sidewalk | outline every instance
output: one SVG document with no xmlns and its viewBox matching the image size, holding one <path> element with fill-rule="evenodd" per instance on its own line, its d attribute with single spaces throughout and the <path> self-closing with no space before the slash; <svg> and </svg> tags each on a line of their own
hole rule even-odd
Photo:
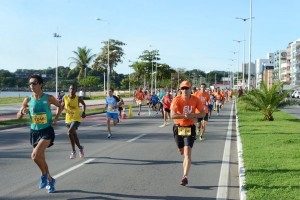
<svg viewBox="0 0 300 200">
<path fill-rule="evenodd" d="M 16 114 L 19 110 L 21 106 L 21 104 L 10 104 L 8 105 L 0 105 L 0 121 L 2 121 L 16 118 Z M 101 100 L 84 100 L 88 109 L 95 108 L 104 108 L 105 106 L 105 100 L 103 99 Z M 124 98 L 123 100 L 125 104 L 129 104 L 133 102 L 133 98 Z M 53 110 L 57 109 L 55 107 L 55 106 L 53 106 Z"/>
</svg>

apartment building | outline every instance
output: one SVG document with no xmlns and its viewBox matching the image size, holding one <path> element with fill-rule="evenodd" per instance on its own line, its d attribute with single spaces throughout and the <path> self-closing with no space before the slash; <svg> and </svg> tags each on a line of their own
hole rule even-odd
<svg viewBox="0 0 300 200">
<path fill-rule="evenodd" d="M 299 86 L 300 84 L 300 39 L 297 40 L 291 43 L 290 56 L 290 82 L 291 86 Z"/>
</svg>

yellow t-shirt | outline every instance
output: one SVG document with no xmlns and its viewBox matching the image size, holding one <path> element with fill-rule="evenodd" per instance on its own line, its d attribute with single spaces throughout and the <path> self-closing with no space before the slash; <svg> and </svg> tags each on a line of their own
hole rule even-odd
<svg viewBox="0 0 300 200">
<path fill-rule="evenodd" d="M 71 98 L 67 95 L 66 94 L 63 98 L 64 104 L 65 104 L 66 116 L 65 122 L 68 123 L 75 121 L 81 122 L 80 121 L 81 119 L 79 105 L 79 101 L 78 96 L 75 96 L 75 98 Z"/>
</svg>

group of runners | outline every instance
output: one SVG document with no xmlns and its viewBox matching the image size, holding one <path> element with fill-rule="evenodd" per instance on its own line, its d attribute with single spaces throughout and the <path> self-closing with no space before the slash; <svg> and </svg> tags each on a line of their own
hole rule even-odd
<svg viewBox="0 0 300 200">
<path fill-rule="evenodd" d="M 23 102 L 20 110 L 17 114 L 17 118 L 21 119 L 25 114 L 29 114 L 30 120 L 30 141 L 33 147 L 31 158 L 39 168 L 41 173 L 39 188 L 46 188 L 48 193 L 55 193 L 55 180 L 50 174 L 46 160 L 45 153 L 46 148 L 52 146 L 55 138 L 54 127 L 64 109 L 66 114 L 65 120 L 67 132 L 71 147 L 70 159 L 76 158 L 76 145 L 79 151 L 78 154 L 80 158 L 84 158 L 84 147 L 81 145 L 76 131 L 80 125 L 81 118 L 85 118 L 86 105 L 83 99 L 76 95 L 77 87 L 74 83 L 69 86 L 69 94 L 64 96 L 60 103 L 54 96 L 44 93 L 42 89 L 44 83 L 42 77 L 38 75 L 32 75 L 29 79 L 29 86 L 32 92 L 31 96 L 25 98 Z M 163 115 L 164 125 L 167 125 L 167 120 L 174 119 L 173 132 L 174 138 L 178 148 L 179 153 L 184 155 L 183 166 L 183 175 L 180 184 L 184 185 L 188 184 L 188 176 L 191 164 L 191 155 L 193 144 L 199 134 L 199 140 L 203 141 L 206 127 L 206 123 L 211 116 L 211 111 L 215 102 L 217 109 L 220 109 L 225 100 L 232 97 L 229 92 L 223 94 L 219 91 L 207 92 L 205 83 L 201 84 L 200 89 L 192 94 L 191 84 L 187 81 L 183 81 L 181 84 L 176 96 L 172 95 L 170 90 L 164 88 L 157 96 L 154 92 L 152 95 L 147 94 L 140 88 L 135 93 L 135 98 L 138 108 L 138 115 L 141 115 L 142 102 L 146 100 L 148 105 L 149 113 L 151 108 L 155 112 L 161 111 Z M 106 100 L 106 122 L 108 133 L 107 139 L 112 137 L 110 125 L 112 119 L 114 125 L 118 124 L 124 102 L 120 96 L 113 95 L 114 89 L 110 87 Z M 56 115 L 52 120 L 52 112 L 50 108 L 51 105 L 57 106 Z M 82 112 L 80 109 L 79 104 L 82 104 Z"/>
<path fill-rule="evenodd" d="M 183 81 L 180 85 L 180 87 L 177 92 L 177 95 L 173 96 L 170 90 L 162 89 L 157 95 L 154 91 L 150 96 L 147 90 L 143 92 L 142 88 L 139 88 L 135 95 L 136 102 L 139 108 L 138 115 L 140 115 L 142 102 L 146 101 L 148 106 L 149 114 L 151 109 L 157 113 L 159 108 L 163 110 L 164 126 L 167 125 L 166 119 L 170 118 L 174 119 L 173 132 L 174 138 L 178 148 L 178 152 L 182 155 L 184 155 L 183 164 L 183 175 L 181 179 L 180 184 L 184 186 L 188 184 L 188 176 L 191 164 L 191 155 L 194 142 L 197 138 L 197 134 L 200 141 L 204 141 L 204 136 L 208 119 L 211 118 L 212 111 L 216 110 L 218 116 L 223 105 L 227 101 L 231 101 L 233 95 L 232 90 L 220 90 L 217 88 L 213 90 L 207 90 L 207 84 L 202 83 L 199 90 L 195 87 L 192 88 L 190 83 L 187 81 Z"/>
</svg>

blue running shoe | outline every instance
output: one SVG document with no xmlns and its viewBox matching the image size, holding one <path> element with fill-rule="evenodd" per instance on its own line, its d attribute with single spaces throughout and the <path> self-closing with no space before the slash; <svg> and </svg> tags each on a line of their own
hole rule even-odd
<svg viewBox="0 0 300 200">
<path fill-rule="evenodd" d="M 47 181 L 48 175 L 46 172 L 46 174 L 41 176 L 40 178 L 39 189 L 45 188 L 47 185 Z"/>
<path fill-rule="evenodd" d="M 55 187 L 54 186 L 56 182 L 56 180 L 52 177 L 50 178 L 52 179 L 50 183 L 49 181 L 47 185 L 46 189 L 47 187 L 47 192 L 50 193 L 54 193 L 55 191 Z"/>
</svg>

